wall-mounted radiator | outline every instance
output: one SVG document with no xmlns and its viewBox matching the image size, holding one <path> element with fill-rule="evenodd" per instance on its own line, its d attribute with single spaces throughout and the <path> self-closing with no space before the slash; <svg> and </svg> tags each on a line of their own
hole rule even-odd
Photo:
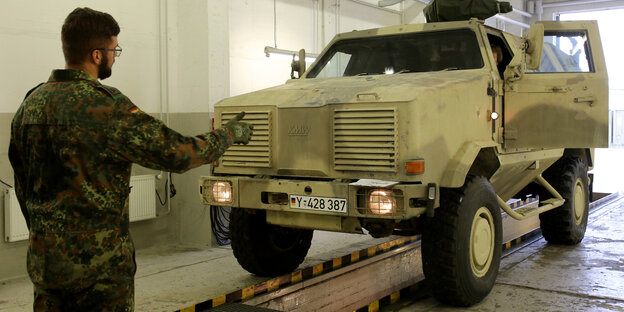
<svg viewBox="0 0 624 312">
<path fill-rule="evenodd" d="M 156 217 L 155 182 L 155 175 L 140 175 L 138 176 L 132 176 L 130 181 L 131 191 L 129 198 L 129 207 L 130 221 L 136 221 L 150 219 Z M 15 193 L 14 189 L 10 189 L 5 192 L 4 201 L 4 220 L 5 242 L 14 242 L 28 239 L 29 233 Z"/>
<path fill-rule="evenodd" d="M 129 217 L 131 222 L 136 221 L 150 219 L 156 217 L 155 181 L 155 175 L 138 175 L 136 176 L 132 176 L 130 181 L 131 191 L 129 197 Z"/>
<path fill-rule="evenodd" d="M 28 239 L 29 233 L 25 220 L 21 211 L 19 203 L 16 196 L 15 190 L 12 188 L 4 192 L 4 219 L 5 241 L 8 242 L 14 242 Z"/>
</svg>

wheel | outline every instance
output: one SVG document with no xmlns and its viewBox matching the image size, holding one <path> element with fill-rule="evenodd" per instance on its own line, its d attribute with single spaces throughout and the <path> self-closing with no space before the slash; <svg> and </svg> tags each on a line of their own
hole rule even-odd
<svg viewBox="0 0 624 312">
<path fill-rule="evenodd" d="M 456 306 L 470 306 L 480 301 L 489 294 L 495 282 L 499 270 L 502 247 L 502 230 L 500 210 L 494 190 L 488 180 L 484 177 L 468 176 L 463 187 L 456 189 L 441 189 L 441 207 L 435 210 L 435 216 L 424 220 L 422 239 L 422 256 L 425 281 L 436 299 L 441 302 Z"/>
<path fill-rule="evenodd" d="M 551 243 L 571 245 L 580 243 L 584 237 L 588 220 L 589 200 L 589 185 L 586 165 L 580 158 L 574 157 L 564 157 L 557 162 L 542 175 L 561 195 L 565 199 L 565 203 L 561 206 L 546 212 L 539 215 L 542 234 L 547 241 Z"/>
<path fill-rule="evenodd" d="M 230 220 L 230 231 L 231 245 L 235 256 L 240 265 L 247 271 L 260 276 L 275 276 L 291 272 L 297 268 L 303 261 L 310 247 L 314 230 L 296 229 L 267 224 L 264 211 L 258 211 L 242 209 L 232 209 Z"/>
</svg>

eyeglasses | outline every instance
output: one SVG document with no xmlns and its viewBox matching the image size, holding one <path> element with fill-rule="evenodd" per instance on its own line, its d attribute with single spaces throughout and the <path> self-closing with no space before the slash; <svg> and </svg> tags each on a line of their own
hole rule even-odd
<svg viewBox="0 0 624 312">
<path fill-rule="evenodd" d="M 118 44 L 117 47 L 114 49 L 109 49 L 99 48 L 94 50 L 109 51 L 114 51 L 116 57 L 119 57 L 121 55 L 122 49 Z"/>
</svg>

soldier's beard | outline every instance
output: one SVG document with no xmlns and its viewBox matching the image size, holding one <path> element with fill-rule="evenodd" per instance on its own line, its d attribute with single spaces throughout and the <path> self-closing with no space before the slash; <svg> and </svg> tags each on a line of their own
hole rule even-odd
<svg viewBox="0 0 624 312">
<path fill-rule="evenodd" d="M 102 58 L 102 62 L 99 64 L 98 69 L 98 78 L 102 80 L 107 78 L 111 76 L 112 72 L 112 68 L 108 66 L 108 53 L 104 53 Z"/>
</svg>

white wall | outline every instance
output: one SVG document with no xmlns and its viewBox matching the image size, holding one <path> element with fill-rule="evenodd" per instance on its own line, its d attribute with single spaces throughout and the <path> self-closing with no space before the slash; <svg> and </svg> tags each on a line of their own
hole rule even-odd
<svg viewBox="0 0 624 312">
<path fill-rule="evenodd" d="M 52 69 L 65 67 L 61 46 L 60 35 L 61 27 L 66 16 L 76 7 L 85 6 L 108 12 L 115 17 L 122 29 L 119 38 L 120 45 L 124 50 L 122 56 L 118 58 L 113 68 L 113 76 L 103 83 L 117 86 L 140 105 L 146 102 L 145 110 L 153 110 L 158 107 L 158 94 L 150 90 L 158 90 L 158 1 L 111 1 L 104 3 L 100 1 L 65 1 L 61 3 L 27 0 L 3 2 L 3 8 L 0 12 L 0 40 L 5 43 L 0 60 L 0 65 L 4 74 L 0 76 L 0 83 L 4 86 L 0 96 L 0 112 L 15 113 L 26 92 L 40 82 L 46 81 Z"/>
<path fill-rule="evenodd" d="M 267 58 L 263 52 L 265 46 L 274 46 L 275 41 L 280 49 L 297 50 L 303 47 L 307 51 L 314 52 L 313 28 L 314 20 L 314 1 L 302 0 L 280 0 L 276 2 L 277 18 L 277 40 L 274 39 L 274 0 L 256 0 L 252 1 L 238 0 L 229 0 L 230 23 L 229 30 L 230 52 L 230 91 L 232 96 L 284 83 L 290 76 L 290 60 L 286 59 Z"/>
<path fill-rule="evenodd" d="M 267 58 L 263 52 L 265 46 L 274 46 L 277 41 L 277 48 L 297 51 L 303 47 L 307 52 L 317 53 L 339 32 L 344 32 L 400 24 L 402 15 L 348 0 L 276 0 L 277 20 L 277 40 L 274 39 L 274 0 L 229 0 L 230 22 L 229 38 L 230 42 L 230 95 L 236 95 L 281 84 L 290 78 L 290 58 Z"/>
</svg>

